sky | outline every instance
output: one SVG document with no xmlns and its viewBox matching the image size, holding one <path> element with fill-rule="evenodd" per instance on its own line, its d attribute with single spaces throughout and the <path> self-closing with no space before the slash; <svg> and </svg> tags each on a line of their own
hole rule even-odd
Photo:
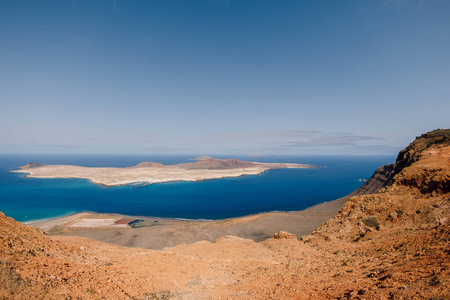
<svg viewBox="0 0 450 300">
<path fill-rule="evenodd" d="M 450 1 L 438 0 L 268 1 L 264 0 L 122 1 L 1 0 L 0 5 L 0 153 L 192 154 L 293 155 L 395 155 L 417 136 L 434 129 L 450 127 Z"/>
</svg>

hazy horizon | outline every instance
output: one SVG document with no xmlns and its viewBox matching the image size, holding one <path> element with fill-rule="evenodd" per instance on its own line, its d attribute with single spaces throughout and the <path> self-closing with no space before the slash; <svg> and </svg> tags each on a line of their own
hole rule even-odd
<svg viewBox="0 0 450 300">
<path fill-rule="evenodd" d="M 228 0 L 180 1 L 113 1 L 1 1 L 0 6 L 0 67 L 0 154 L 22 154 L 227 155 L 395 155 L 421 134 L 439 128 L 450 128 L 450 1 L 393 0 L 371 1 L 236 1 Z"/>
<path fill-rule="evenodd" d="M 30 156 L 28 157 L 38 156 L 42 157 L 47 156 L 51 157 L 64 156 L 89 156 L 122 157 L 120 156 L 129 157 L 146 157 L 144 156 L 153 157 L 184 157 L 191 161 L 195 160 L 199 156 L 208 156 L 219 159 L 236 158 L 241 159 L 246 158 L 249 160 L 256 160 L 259 158 L 272 158 L 295 157 L 299 158 L 304 157 L 347 157 L 392 157 L 396 158 L 399 153 L 391 154 L 379 154 L 381 153 L 367 154 L 360 153 L 352 154 L 279 154 L 261 154 L 229 153 L 94 153 L 60 152 L 56 153 L 42 152 L 31 152 L 9 153 L 5 152 L 0 154 L 6 156 Z"/>
</svg>

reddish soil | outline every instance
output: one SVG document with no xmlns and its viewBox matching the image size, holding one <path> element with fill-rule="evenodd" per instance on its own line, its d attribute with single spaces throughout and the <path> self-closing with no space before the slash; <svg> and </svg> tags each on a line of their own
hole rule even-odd
<svg viewBox="0 0 450 300">
<path fill-rule="evenodd" d="M 130 222 L 136 220 L 134 219 L 121 219 L 114 222 L 114 224 L 118 225 L 122 225 L 130 223 Z"/>
</svg>

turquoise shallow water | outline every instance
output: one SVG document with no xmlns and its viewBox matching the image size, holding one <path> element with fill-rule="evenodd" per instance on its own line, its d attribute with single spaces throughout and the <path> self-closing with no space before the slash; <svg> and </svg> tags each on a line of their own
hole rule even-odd
<svg viewBox="0 0 450 300">
<path fill-rule="evenodd" d="M 138 188 L 126 186 L 112 187 L 104 187 L 91 183 L 87 180 L 71 179 L 47 179 L 25 178 L 20 174 L 8 172 L 32 161 L 48 164 L 73 164 L 86 166 L 123 167 L 132 166 L 144 161 L 154 161 L 166 164 L 188 162 L 192 156 L 142 156 L 54 155 L 0 155 L 0 211 L 20 221 L 26 221 L 54 217 L 82 211 L 91 211 L 105 213 L 115 213 L 144 216 L 197 219 L 221 219 L 271 211 L 289 211 L 300 210 L 313 205 L 337 199 L 350 193 L 361 185 L 360 178 L 368 179 L 377 167 L 396 161 L 394 156 L 348 157 L 330 157 L 321 156 L 313 157 L 287 156 L 254 158 L 233 156 L 234 158 L 264 162 L 283 162 L 312 164 L 324 166 L 320 168 L 272 170 L 260 175 L 195 182 L 179 182 L 156 184 Z"/>
</svg>

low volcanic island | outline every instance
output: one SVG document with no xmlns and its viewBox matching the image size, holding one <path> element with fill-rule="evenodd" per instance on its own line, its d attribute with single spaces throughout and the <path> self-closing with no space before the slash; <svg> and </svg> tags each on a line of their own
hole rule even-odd
<svg viewBox="0 0 450 300">
<path fill-rule="evenodd" d="M 237 177 L 245 175 L 257 175 L 271 169 L 300 168 L 313 168 L 317 166 L 301 164 L 289 163 L 263 163 L 242 161 L 237 159 L 215 159 L 207 157 L 200 157 L 197 161 L 190 163 L 167 165 L 154 162 L 144 162 L 132 167 L 123 168 L 101 167 L 85 167 L 73 165 L 46 165 L 39 163 L 32 162 L 18 169 L 10 172 L 27 173 L 26 177 L 41 178 L 79 178 L 88 179 L 92 182 L 106 186 L 131 185 L 144 185 L 156 183 L 179 181 L 197 181 L 209 179 L 217 179 L 229 177 Z"/>
</svg>

